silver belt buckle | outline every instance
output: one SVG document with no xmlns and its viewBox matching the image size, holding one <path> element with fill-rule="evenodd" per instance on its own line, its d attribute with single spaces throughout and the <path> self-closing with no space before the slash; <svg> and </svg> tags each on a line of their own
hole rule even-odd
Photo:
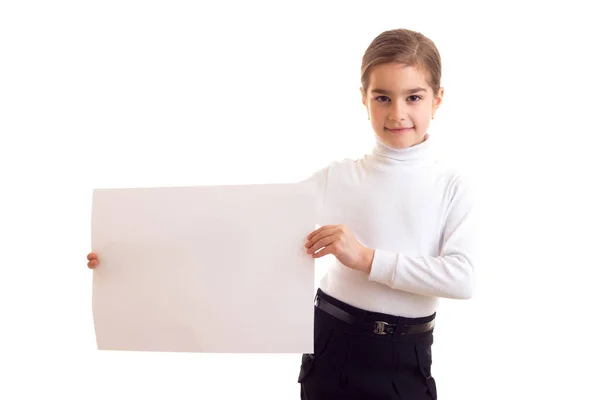
<svg viewBox="0 0 600 400">
<path fill-rule="evenodd" d="M 375 323 L 375 327 L 373 331 L 374 333 L 379 335 L 383 335 L 387 334 L 385 331 L 385 327 L 389 325 L 389 324 L 383 321 L 376 321 Z"/>
</svg>

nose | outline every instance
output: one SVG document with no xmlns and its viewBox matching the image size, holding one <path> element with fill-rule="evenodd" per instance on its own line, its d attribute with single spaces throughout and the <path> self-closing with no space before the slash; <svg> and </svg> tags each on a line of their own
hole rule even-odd
<svg viewBox="0 0 600 400">
<path fill-rule="evenodd" d="M 389 108 L 389 112 L 388 119 L 391 120 L 400 121 L 406 119 L 407 114 L 404 105 L 398 102 L 394 102 L 396 103 L 392 103 L 391 107 Z"/>
</svg>

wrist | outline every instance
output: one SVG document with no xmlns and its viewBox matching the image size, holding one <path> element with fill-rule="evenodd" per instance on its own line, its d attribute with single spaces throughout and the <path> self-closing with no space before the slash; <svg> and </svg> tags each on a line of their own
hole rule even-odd
<svg viewBox="0 0 600 400">
<path fill-rule="evenodd" d="M 364 247 L 362 264 L 362 268 L 361 268 L 365 273 L 370 274 L 375 253 L 375 250 Z"/>
</svg>

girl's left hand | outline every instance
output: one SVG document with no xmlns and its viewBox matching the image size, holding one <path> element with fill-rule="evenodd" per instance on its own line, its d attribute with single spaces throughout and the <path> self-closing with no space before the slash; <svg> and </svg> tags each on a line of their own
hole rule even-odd
<svg viewBox="0 0 600 400">
<path fill-rule="evenodd" d="M 370 273 L 372 263 L 374 255 L 374 251 L 367 248 L 358 242 L 350 230 L 344 225 L 326 225 L 314 231 L 307 237 L 307 241 L 305 245 L 308 254 L 312 254 L 313 258 L 319 258 L 329 254 L 333 255 L 344 265 L 349 268 L 367 273 Z"/>
</svg>

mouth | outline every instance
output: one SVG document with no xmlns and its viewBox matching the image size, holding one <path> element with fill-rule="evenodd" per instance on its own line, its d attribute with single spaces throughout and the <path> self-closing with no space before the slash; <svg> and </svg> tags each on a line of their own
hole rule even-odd
<svg viewBox="0 0 600 400">
<path fill-rule="evenodd" d="M 414 127 L 409 127 L 407 128 L 384 128 L 385 131 L 395 134 L 399 134 L 406 133 L 412 130 L 413 128 Z"/>
</svg>

